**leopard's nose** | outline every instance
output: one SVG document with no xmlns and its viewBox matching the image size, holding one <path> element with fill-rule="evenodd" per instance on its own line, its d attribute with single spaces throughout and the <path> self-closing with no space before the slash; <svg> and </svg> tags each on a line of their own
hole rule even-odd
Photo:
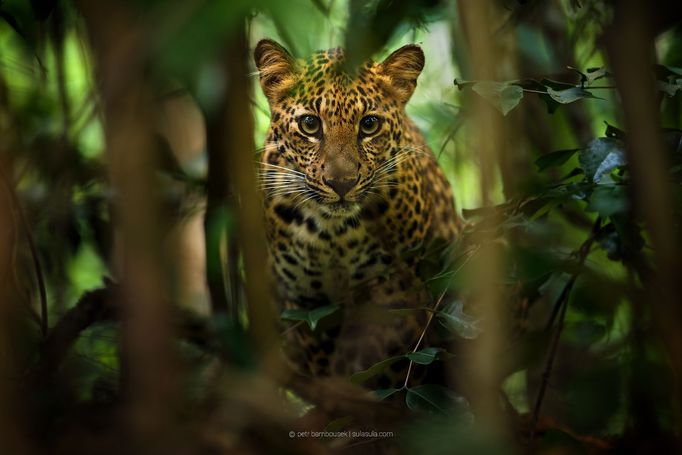
<svg viewBox="0 0 682 455">
<path fill-rule="evenodd" d="M 324 183 L 330 187 L 338 194 L 341 199 L 355 186 L 359 179 L 359 176 L 352 178 L 336 178 L 324 179 Z"/>
</svg>

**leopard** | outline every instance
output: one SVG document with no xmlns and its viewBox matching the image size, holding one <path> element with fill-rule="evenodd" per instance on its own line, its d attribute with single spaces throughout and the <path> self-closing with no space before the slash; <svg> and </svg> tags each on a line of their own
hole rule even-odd
<svg viewBox="0 0 682 455">
<path fill-rule="evenodd" d="M 429 315 L 423 309 L 435 300 L 418 274 L 419 262 L 427 247 L 437 241 L 453 242 L 462 231 L 450 184 L 421 132 L 405 111 L 426 61 L 421 47 L 408 43 L 378 63 L 371 60 L 351 67 L 343 48 L 318 51 L 306 59 L 295 58 L 283 45 L 265 38 L 256 44 L 253 54 L 261 89 L 270 108 L 270 123 L 258 163 L 274 297 L 281 311 L 333 312 L 316 326 L 299 322 L 283 330 L 286 356 L 298 371 L 310 376 L 351 377 L 386 359 L 412 351 L 419 342 Z M 402 358 L 365 385 L 376 388 L 403 386 L 409 366 Z M 416 371 L 413 380 L 421 380 Z"/>
</svg>

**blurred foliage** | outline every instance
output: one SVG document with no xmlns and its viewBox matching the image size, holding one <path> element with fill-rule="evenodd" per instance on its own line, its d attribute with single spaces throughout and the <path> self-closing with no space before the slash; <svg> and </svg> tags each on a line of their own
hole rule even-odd
<svg viewBox="0 0 682 455">
<path fill-rule="evenodd" d="M 500 30 L 512 29 L 518 60 L 518 78 L 504 81 L 472 81 L 470 63 L 460 39 L 462 31 L 457 3 L 443 0 L 403 1 L 377 0 L 210 1 L 177 3 L 142 0 L 123 2 L 146 32 L 155 104 L 161 110 L 177 99 L 190 96 L 209 120 L 227 83 L 221 66 L 224 44 L 245 18 L 251 45 L 264 36 L 280 41 L 299 59 L 317 49 L 346 46 L 351 64 L 369 57 L 380 59 L 404 43 L 421 44 L 428 60 L 407 110 L 423 132 L 451 182 L 459 209 L 468 222 L 465 234 L 455 245 L 434 247 L 420 263 L 420 273 L 440 305 L 426 310 L 435 316 L 432 330 L 467 347 L 491 331 L 502 332 L 506 343 L 499 360 L 504 376 L 499 382 L 518 437 L 506 442 L 478 427 L 463 391 L 432 384 L 373 391 L 382 401 L 405 404 L 413 415 L 407 429 L 398 433 L 408 453 L 512 453 L 534 433 L 536 450 L 557 453 L 599 453 L 621 449 L 666 451 L 680 435 L 680 410 L 676 408 L 673 371 L 653 319 L 645 284 L 655 269 L 649 235 L 633 207 L 633 188 L 621 107 L 599 37 L 612 18 L 610 1 L 501 1 Z M 117 261 L 114 245 L 117 195 L 109 183 L 105 135 L 98 81 L 99 76 L 79 9 L 67 0 L 0 1 L 0 190 L 21 202 L 14 220 L 0 220 L 17 227 L 13 283 L 28 317 L 57 328 L 63 315 L 81 314 L 77 303 L 97 288 L 112 290 Z M 92 324 L 82 328 L 48 385 L 39 383 L 27 411 L 31 434 L 41 434 L 38 444 L 58 444 L 61 421 L 76 425 L 115 406 L 120 399 L 121 363 L 119 356 L 120 330 L 113 317 L 84 313 Z M 186 374 L 183 416 L 189 416 L 230 387 L 215 380 L 218 361 L 240 371 L 252 371 L 256 362 L 245 334 L 246 312 L 236 321 L 221 315 L 198 316 L 191 311 L 207 307 L 207 294 L 177 292 L 172 299 L 179 306 L 178 344 Z M 682 26 L 666 22 L 657 32 L 657 61 L 650 71 L 658 92 L 670 187 L 675 198 L 674 229 L 679 235 L 682 201 Z M 471 97 L 482 97 L 511 125 L 520 125 L 521 141 L 501 153 L 521 159 L 516 169 L 519 191 L 509 192 L 500 175 L 493 184 L 495 205 L 482 207 L 476 141 L 488 132 L 471 130 Z M 191 158 L 180 157 L 160 127 L 158 185 L 162 190 L 166 235 L 197 213 L 205 191 L 205 142 Z M 509 298 L 507 327 L 491 327 L 477 316 L 472 281 L 481 231 L 494 232 L 508 274 L 499 283 Z M 360 384 L 405 358 L 425 367 L 441 363 L 457 367 L 459 356 L 442 348 L 425 348 L 393 356 L 351 377 Z M 339 309 L 331 306 L 308 311 L 291 309 L 281 315 L 286 324 L 307 323 L 313 331 Z M 35 323 L 20 341 L 27 370 L 42 357 L 46 336 Z M 268 106 L 253 76 L 252 114 L 255 121 L 255 143 L 262 144 L 269 122 Z M 231 234 L 237 211 L 230 206 L 217 222 Z M 41 314 L 39 273 L 43 273 L 48 314 Z M 180 276 L 186 263 L 169 258 L 170 276 Z M 245 281 L 242 264 L 231 261 L 239 281 Z M 289 396 L 285 405 L 308 408 Z M 556 352 L 549 349 L 556 336 Z"/>
</svg>

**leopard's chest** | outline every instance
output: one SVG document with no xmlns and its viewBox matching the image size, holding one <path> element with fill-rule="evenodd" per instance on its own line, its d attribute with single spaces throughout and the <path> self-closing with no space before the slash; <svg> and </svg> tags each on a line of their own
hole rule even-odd
<svg viewBox="0 0 682 455">
<path fill-rule="evenodd" d="M 304 306 L 319 306 L 320 304 L 341 303 L 351 297 L 352 291 L 368 281 L 387 272 L 393 260 L 391 253 L 384 246 L 381 239 L 367 223 L 356 216 L 352 216 L 329 219 L 321 218 L 300 210 L 285 224 L 275 211 L 270 215 L 279 219 L 270 219 L 277 227 L 271 230 L 270 249 L 271 259 L 277 280 L 279 293 L 288 300 L 292 300 Z"/>
</svg>

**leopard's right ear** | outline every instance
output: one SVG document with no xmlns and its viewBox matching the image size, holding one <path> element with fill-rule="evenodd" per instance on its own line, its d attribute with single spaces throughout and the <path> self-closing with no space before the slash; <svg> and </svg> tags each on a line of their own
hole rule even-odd
<svg viewBox="0 0 682 455">
<path fill-rule="evenodd" d="M 283 47 L 273 40 L 267 39 L 263 39 L 258 42 L 254 51 L 254 60 L 260 75 L 260 83 L 263 91 L 270 103 L 276 102 L 280 99 L 291 89 L 295 82 L 295 60 L 291 54 Z"/>
</svg>

